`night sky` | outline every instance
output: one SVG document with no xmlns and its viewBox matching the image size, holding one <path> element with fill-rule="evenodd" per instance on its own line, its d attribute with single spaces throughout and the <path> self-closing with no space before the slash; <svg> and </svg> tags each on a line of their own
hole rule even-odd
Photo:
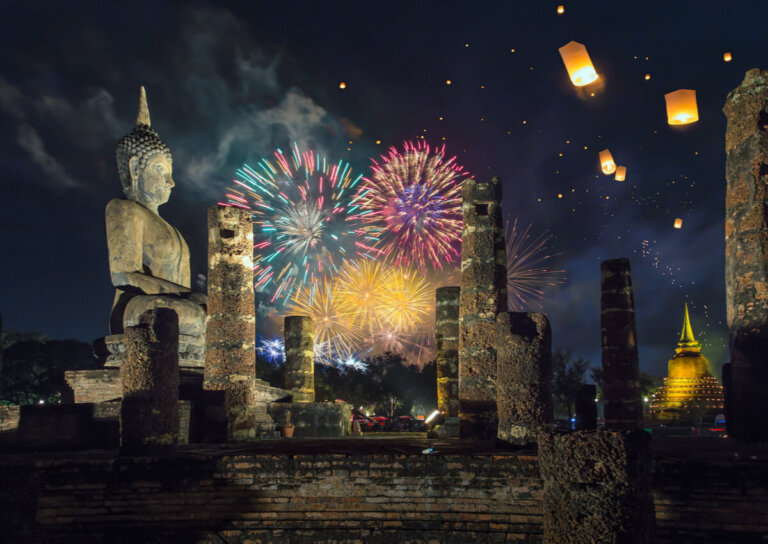
<svg viewBox="0 0 768 544">
<path fill-rule="evenodd" d="M 139 85 L 146 85 L 153 126 L 173 151 L 176 188 L 159 213 L 182 232 L 191 247 L 193 277 L 206 272 L 206 208 L 221 199 L 237 167 L 296 141 L 348 162 L 359 172 L 367 172 L 370 157 L 412 138 L 442 144 L 477 178 L 502 177 L 505 213 L 539 233 L 550 231 L 556 266 L 566 269 L 567 281 L 549 292 L 544 308 L 552 323 L 554 344 L 600 364 L 600 261 L 628 256 L 633 269 L 641 370 L 663 376 L 679 335 L 684 301 L 690 302 L 693 326 L 716 375 L 727 358 L 724 273 L 725 119 L 721 111 L 726 96 L 752 67 L 768 68 L 764 2 L 566 2 L 564 15 L 556 15 L 557 3 L 537 2 L 288 2 L 221 4 L 34 2 L 4 4 L 0 18 L 0 307 L 5 328 L 89 341 L 106 334 L 113 293 L 109 278 L 103 214 L 106 202 L 122 195 L 114 158 L 114 145 L 134 124 Z M 585 44 L 606 87 L 595 96 L 580 97 L 568 78 L 557 49 L 573 39 Z M 666 124 L 664 94 L 683 87 L 697 90 L 700 122 L 675 129 Z M 596 154 L 606 147 L 628 171 L 624 184 L 601 174 Z M 684 218 L 683 229 L 673 229 L 674 218 Z M 731 63 L 722 61 L 726 50 L 734 55 Z"/>
</svg>

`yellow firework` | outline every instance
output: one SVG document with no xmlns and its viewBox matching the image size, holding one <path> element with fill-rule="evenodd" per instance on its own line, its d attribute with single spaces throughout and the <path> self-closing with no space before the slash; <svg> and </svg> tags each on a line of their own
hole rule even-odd
<svg viewBox="0 0 768 544">
<path fill-rule="evenodd" d="M 358 261 L 347 261 L 335 283 L 336 290 L 343 306 L 348 309 L 348 317 L 353 325 L 359 327 L 370 337 L 374 332 L 382 327 L 382 321 L 381 308 L 384 303 L 382 292 L 382 287 L 385 270 L 377 261 L 369 259 Z"/>
<path fill-rule="evenodd" d="M 410 331 L 416 328 L 430 316 L 434 307 L 434 291 L 425 276 L 412 270 L 401 268 L 388 268 L 382 276 L 380 313 L 387 328 L 400 332 Z"/>
<path fill-rule="evenodd" d="M 305 315 L 312 318 L 316 345 L 322 346 L 323 355 L 334 358 L 343 357 L 354 352 L 363 339 L 362 331 L 351 317 L 354 311 L 339 293 L 338 286 L 334 283 L 327 280 L 323 280 L 314 285 L 308 285 L 298 291 L 288 308 L 286 315 Z"/>
</svg>

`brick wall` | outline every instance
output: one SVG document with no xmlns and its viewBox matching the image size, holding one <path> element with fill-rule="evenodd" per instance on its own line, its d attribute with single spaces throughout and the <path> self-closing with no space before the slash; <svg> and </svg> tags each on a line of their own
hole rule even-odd
<svg viewBox="0 0 768 544">
<path fill-rule="evenodd" d="M 748 455 L 731 460 L 708 461 L 688 459 L 684 462 L 672 459 L 655 459 L 654 464 L 654 478 L 653 491 L 656 516 L 658 542 L 694 542 L 704 544 L 724 542 L 735 544 L 765 543 L 768 539 L 768 465 L 763 454 L 753 459 Z"/>
<path fill-rule="evenodd" d="M 120 373 L 119 369 L 101 369 L 97 370 L 75 370 L 65 371 L 65 379 L 73 392 L 73 402 L 78 403 L 95 403 L 111 401 L 122 398 L 122 389 L 120 379 Z"/>
<path fill-rule="evenodd" d="M 536 457 L 528 454 L 357 454 L 217 454 L 214 447 L 189 446 L 177 456 L 161 458 L 146 457 L 115 459 L 101 452 L 66 456 L 0 456 L 0 523 L 4 527 L 0 541 L 38 543 L 193 542 L 222 544 L 304 542 L 410 543 L 541 542 L 541 484 Z M 768 531 L 768 468 L 764 461 L 745 458 L 699 460 L 682 458 L 654 460 L 654 490 L 658 543 L 758 543 Z"/>
<path fill-rule="evenodd" d="M 378 543 L 403 542 L 539 542 L 541 533 L 540 488 L 536 458 L 531 456 L 307 455 L 250 455 L 217 457 L 193 455 L 175 458 L 150 458 L 53 461 L 36 466 L 37 523 L 28 520 L 16 530 L 35 531 L 38 539 L 45 542 L 228 542 L 310 542 L 325 541 Z M 0 465 L 0 477 L 11 467 Z M 20 494 L 32 489 L 23 485 Z"/>
<path fill-rule="evenodd" d="M 87 403 L 78 404 L 6 406 L 0 407 L 0 451 L 10 452 L 31 451 L 61 451 L 91 449 L 117 448 L 119 444 L 119 425 L 120 401 L 93 404 Z M 180 401 L 178 410 L 179 422 L 179 444 L 189 443 L 189 434 L 191 403 L 187 401 Z"/>
</svg>

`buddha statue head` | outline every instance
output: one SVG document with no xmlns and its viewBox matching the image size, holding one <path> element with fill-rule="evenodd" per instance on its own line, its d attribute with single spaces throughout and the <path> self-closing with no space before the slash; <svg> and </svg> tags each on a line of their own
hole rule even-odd
<svg viewBox="0 0 768 544">
<path fill-rule="evenodd" d="M 148 109 L 145 90 L 142 85 L 140 92 L 139 108 L 135 128 L 118 142 L 116 150 L 116 161 L 121 182 L 126 198 L 139 203 L 156 213 L 158 207 L 168 201 L 174 182 L 172 178 L 172 158 L 169 148 L 160 138 L 157 132 L 152 128 Z"/>
</svg>

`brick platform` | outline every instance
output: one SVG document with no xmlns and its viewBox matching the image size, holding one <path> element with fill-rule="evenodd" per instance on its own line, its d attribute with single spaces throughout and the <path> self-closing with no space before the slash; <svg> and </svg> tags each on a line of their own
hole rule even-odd
<svg viewBox="0 0 768 544">
<path fill-rule="evenodd" d="M 42 543 L 197 542 L 201 543 L 288 542 L 388 543 L 393 542 L 542 542 L 542 484 L 533 450 L 498 450 L 489 443 L 472 444 L 461 440 L 364 439 L 282 440 L 230 445 L 225 451 L 216 446 L 184 446 L 175 457 L 117 459 L 111 451 L 0 457 L 0 522 L 8 542 Z M 653 463 L 658 543 L 701 542 L 757 543 L 768 530 L 768 470 L 764 453 L 735 455 L 725 444 L 707 439 L 692 439 L 673 449 L 660 439 Z M 432 443 L 437 453 L 425 456 L 419 451 Z"/>
</svg>

